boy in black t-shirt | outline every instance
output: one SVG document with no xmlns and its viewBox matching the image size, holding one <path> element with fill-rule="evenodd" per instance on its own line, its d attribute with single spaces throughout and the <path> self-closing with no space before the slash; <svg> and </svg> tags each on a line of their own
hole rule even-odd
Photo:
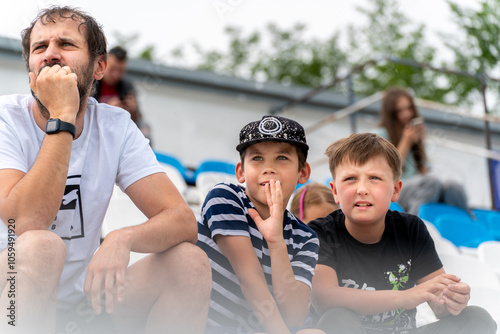
<svg viewBox="0 0 500 334">
<path fill-rule="evenodd" d="M 401 174 L 401 159 L 397 150 L 390 142 L 373 133 L 352 134 L 351 136 L 334 142 L 326 151 L 333 180 L 331 186 L 334 197 L 341 208 L 326 217 L 313 221 L 308 225 L 317 232 L 320 242 L 319 260 L 313 280 L 312 302 L 320 317 L 318 327 L 329 333 L 496 333 L 496 324 L 488 313 L 481 308 L 467 305 L 470 295 L 470 287 L 454 275 L 445 273 L 425 224 L 417 217 L 409 214 L 389 211 L 389 205 L 398 199 L 402 187 Z M 416 329 L 415 318 L 416 306 L 424 302 L 428 303 L 440 321 Z"/>
</svg>

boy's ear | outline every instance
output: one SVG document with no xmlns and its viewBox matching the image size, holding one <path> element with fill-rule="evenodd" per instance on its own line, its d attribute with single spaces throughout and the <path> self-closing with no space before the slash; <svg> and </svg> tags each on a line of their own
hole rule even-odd
<svg viewBox="0 0 500 334">
<path fill-rule="evenodd" d="M 333 179 L 332 181 L 329 182 L 331 183 L 329 183 L 332 190 L 332 193 L 334 197 L 334 199 L 336 203 L 336 204 L 340 204 L 340 202 L 337 191 L 336 187 L 335 182 Z"/>
<path fill-rule="evenodd" d="M 311 174 L 311 168 L 309 164 L 309 163 L 306 162 L 304 166 L 299 172 L 299 176 L 298 183 L 303 184 L 304 184 L 308 181 Z"/>
<path fill-rule="evenodd" d="M 401 192 L 402 186 L 402 182 L 403 181 L 399 180 L 394 184 L 393 194 L 391 200 L 391 202 L 395 202 L 399 199 Z"/>
<path fill-rule="evenodd" d="M 94 69 L 94 74 L 93 78 L 96 80 L 101 80 L 104 75 L 105 71 L 107 67 L 107 61 L 105 57 L 106 56 L 101 55 L 99 56 L 98 56 L 95 62 Z"/>
<path fill-rule="evenodd" d="M 238 182 L 243 183 L 245 182 L 245 178 L 242 164 L 240 163 L 242 162 L 238 162 L 235 169 L 235 172 Z"/>
</svg>

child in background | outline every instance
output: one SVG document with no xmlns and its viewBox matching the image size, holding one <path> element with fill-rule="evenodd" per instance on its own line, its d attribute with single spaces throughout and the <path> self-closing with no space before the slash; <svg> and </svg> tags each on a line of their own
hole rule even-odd
<svg viewBox="0 0 500 334">
<path fill-rule="evenodd" d="M 277 116 L 264 116 L 261 121 L 252 122 L 241 128 L 239 145 L 235 148 L 239 151 L 241 160 L 236 167 L 236 175 L 240 183 L 246 183 L 246 189 L 240 186 L 226 183 L 216 185 L 206 197 L 198 224 L 198 244 L 208 255 L 212 268 L 213 285 L 206 333 L 227 334 L 265 332 L 271 334 L 310 333 L 323 333 L 316 330 L 301 330 L 308 314 L 309 298 L 319 244 L 315 233 L 286 209 L 287 203 L 298 183 L 306 183 L 310 175 L 310 166 L 306 161 L 308 150 L 304 131 L 301 125 L 292 120 Z"/>
<path fill-rule="evenodd" d="M 338 209 L 339 207 L 335 202 L 332 192 L 330 188 L 320 183 L 314 182 L 303 186 L 296 190 L 291 202 L 290 210 L 293 214 L 301 219 L 306 225 L 309 221 L 326 216 L 330 213 Z"/>
</svg>

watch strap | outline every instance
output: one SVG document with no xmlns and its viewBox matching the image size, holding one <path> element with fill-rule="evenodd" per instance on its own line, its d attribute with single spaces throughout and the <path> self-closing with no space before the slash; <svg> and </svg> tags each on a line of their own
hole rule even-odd
<svg viewBox="0 0 500 334">
<path fill-rule="evenodd" d="M 65 122 L 59 119 L 49 119 L 46 126 L 46 133 L 49 134 L 54 134 L 63 131 L 69 132 L 75 139 L 76 133 L 76 126 L 68 122 Z M 55 127 L 52 127 L 50 123 L 55 123 Z"/>
</svg>

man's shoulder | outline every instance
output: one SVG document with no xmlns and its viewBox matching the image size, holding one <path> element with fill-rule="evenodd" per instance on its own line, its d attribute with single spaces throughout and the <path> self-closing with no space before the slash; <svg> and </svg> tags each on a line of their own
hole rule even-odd
<svg viewBox="0 0 500 334">
<path fill-rule="evenodd" d="M 0 96 L 0 107 L 2 108 L 6 107 L 10 108 L 12 107 L 16 107 L 20 108 L 27 107 L 30 100 L 31 96 L 26 94 L 14 94 L 10 95 L 6 95 Z"/>
<path fill-rule="evenodd" d="M 30 95 L 22 95 L 18 94 L 16 95 L 8 95 L 0 96 L 0 118 L 4 123 L 8 123 L 16 127 L 20 124 L 26 124 L 29 117 L 32 98 Z"/>
</svg>

